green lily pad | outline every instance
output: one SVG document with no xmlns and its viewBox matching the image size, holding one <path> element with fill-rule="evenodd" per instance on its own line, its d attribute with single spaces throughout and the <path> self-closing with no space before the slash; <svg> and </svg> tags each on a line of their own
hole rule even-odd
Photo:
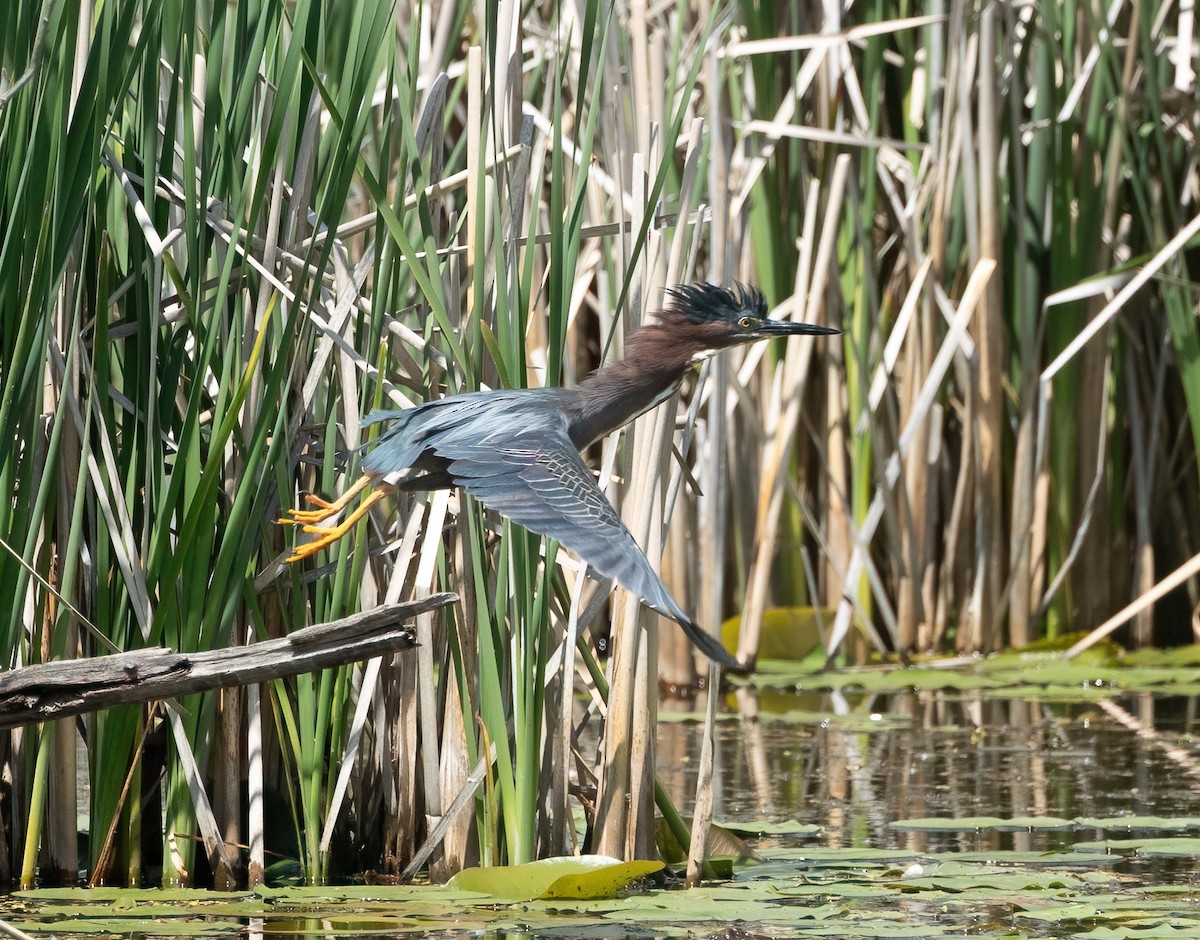
<svg viewBox="0 0 1200 940">
<path fill-rule="evenodd" d="M 1026 668 L 1041 662 L 1049 663 L 1060 662 L 1064 653 L 1088 634 L 1077 631 L 1039 639 L 1019 648 L 1000 651 L 989 656 L 985 662 L 1004 668 Z M 1071 661 L 1088 665 L 1119 665 L 1125 653 L 1119 646 L 1106 640 L 1092 645 Z"/>
<path fill-rule="evenodd" d="M 899 831 L 959 832 L 967 832 L 991 829 L 1004 824 L 1007 820 L 990 816 L 947 818 L 942 817 L 902 819 L 889 823 L 889 828 Z"/>
<path fill-rule="evenodd" d="M 1112 839 L 1095 842 L 1077 843 L 1075 848 L 1082 851 L 1094 849 L 1116 852 L 1131 851 L 1142 857 L 1200 857 L 1200 838 L 1149 838 L 1145 839 Z"/>
<path fill-rule="evenodd" d="M 892 878 L 887 883 L 892 887 L 906 893 L 933 891 L 951 894 L 969 893 L 990 900 L 997 894 L 1011 897 L 1029 892 L 1064 891 L 1079 892 L 1113 884 L 1115 876 L 1110 872 L 1099 872 L 1083 869 L 1069 871 L 1043 866 L 1012 866 L 1005 868 L 986 863 L 968 863 L 953 860 L 912 866 L 898 878 Z"/>
<path fill-rule="evenodd" d="M 635 899 L 641 903 L 624 907 L 607 915 L 611 919 L 628 923 L 660 925 L 687 922 L 693 927 L 703 924 L 707 931 L 716 925 L 738 921 L 795 924 L 806 921 L 845 920 L 847 908 L 838 904 L 829 904 L 808 906 L 773 904 L 763 904 L 759 898 L 752 894 L 741 900 L 727 896 L 715 897 L 702 890 L 694 890 L 678 896 L 673 892 Z"/>
<path fill-rule="evenodd" d="M 862 686 L 866 691 L 879 692 L 895 691 L 904 689 L 927 690 L 957 689 L 964 690 L 996 688 L 1004 684 L 1002 680 L 972 672 L 953 669 L 938 669 L 910 667 L 893 669 L 887 672 L 858 674 Z"/>
<path fill-rule="evenodd" d="M 714 823 L 709 828 L 706 846 L 706 860 L 711 867 L 721 863 L 724 869 L 731 873 L 734 862 L 742 862 L 754 859 L 756 855 L 754 851 L 733 829 Z M 687 860 L 688 854 L 680 843 L 665 818 L 658 818 L 655 828 L 655 841 L 660 857 L 669 865 L 683 865 Z M 690 820 L 684 820 L 690 833 L 692 824 Z"/>
<path fill-rule="evenodd" d="M 760 820 L 756 821 L 722 821 L 716 824 L 730 831 L 753 835 L 790 835 L 813 836 L 822 832 L 824 827 L 813 824 L 803 824 L 796 820 L 787 820 L 776 822 Z"/>
<path fill-rule="evenodd" d="M 790 886 L 781 885 L 775 890 L 780 898 L 860 899 L 886 899 L 891 891 L 877 879 L 858 879 L 842 877 L 805 881 L 799 884 Z"/>
<path fill-rule="evenodd" d="M 963 937 L 962 928 L 944 927 L 931 923 L 917 926 L 898 923 L 879 915 L 853 920 L 827 926 L 820 925 L 803 931 L 803 937 L 824 937 L 853 938 L 857 940 L 908 940 L 908 938 L 920 938 Z"/>
<path fill-rule="evenodd" d="M 1109 697 L 1130 689 L 1185 689 L 1200 684 L 1200 645 L 1175 655 L 1149 653 L 1125 656 L 1117 647 L 1091 650 L 1070 661 L 1063 660 L 1061 646 L 1067 639 L 1059 638 L 1042 647 L 1007 652 L 964 664 L 957 660 L 950 668 L 938 668 L 934 659 L 917 666 L 905 667 L 894 664 L 833 670 L 815 669 L 812 662 L 760 659 L 754 675 L 738 682 L 765 688 L 784 686 L 804 690 L 837 690 L 860 689 L 866 692 L 887 692 L 905 689 L 932 690 L 988 690 L 1003 697 L 1057 698 L 1081 700 Z"/>
<path fill-rule="evenodd" d="M 1101 851 L 1082 851 L 1076 846 L 1074 851 L 1055 852 L 1011 851 L 1006 850 L 938 853 L 939 861 L 976 862 L 998 867 L 1011 867 L 1016 866 L 1038 868 L 1044 867 L 1063 868 L 1082 868 L 1092 870 L 1120 864 L 1123 858 Z"/>
<path fill-rule="evenodd" d="M 771 849 L 770 860 L 798 862 L 811 866 L 824 867 L 841 866 L 845 867 L 892 866 L 910 863 L 924 857 L 921 853 L 900 849 L 885 849 L 865 847 L 844 847 L 804 846 Z"/>
<path fill-rule="evenodd" d="M 1071 936 L 1077 940 L 1183 940 L 1183 938 L 1200 938 L 1200 921 L 1191 920 L 1185 924 L 1175 925 L 1167 923 L 1144 927 L 1098 927 L 1084 933 L 1076 933 Z"/>
<path fill-rule="evenodd" d="M 1086 817 L 1075 820 L 1076 825 L 1083 828 L 1092 828 L 1116 831 L 1145 830 L 1160 830 L 1164 831 L 1183 830 L 1200 828 L 1200 817 L 1179 817 L 1175 818 L 1152 816 L 1123 816 L 1102 818 Z"/>
<path fill-rule="evenodd" d="M 1126 690 L 1113 685 L 1101 685 L 1094 687 L 1079 688 L 1048 685 L 1019 684 L 1010 687 L 997 689 L 988 694 L 995 698 L 1025 700 L 1050 703 L 1055 702 L 1070 704 L 1088 701 L 1097 701 L 1114 698 Z"/>
<path fill-rule="evenodd" d="M 1008 832 L 1026 831 L 1039 829 L 1053 831 L 1074 829 L 1076 821 L 1055 817 L 1038 817 L 1028 816 L 1005 819 L 997 817 L 981 816 L 979 817 L 938 817 L 903 819 L 890 823 L 889 827 L 898 831 L 958 832 L 992 830 Z"/>
<path fill-rule="evenodd" d="M 1151 917 L 1162 919 L 1163 915 L 1176 914 L 1182 905 L 1179 900 L 1163 901 L 1126 897 L 1110 894 L 1090 895 L 1086 901 L 1073 900 L 1063 903 L 1049 903 L 1037 906 L 1026 905 L 1024 909 L 1014 912 L 1018 919 L 1050 923 L 1086 923 L 1099 921 L 1124 922 Z"/>
<path fill-rule="evenodd" d="M 264 898 L 271 900 L 274 908 L 290 905 L 336 902 L 356 902 L 373 901 L 394 905 L 427 902 L 431 903 L 450 904 L 473 898 L 473 893 L 445 885 L 310 885 L 279 888 L 260 886 L 255 891 Z"/>
<path fill-rule="evenodd" d="M 812 712 L 796 710 L 765 716 L 761 716 L 760 720 L 801 725 L 811 725 L 846 733 L 871 733 L 883 730 L 909 726 L 912 722 L 912 716 L 874 712 L 853 712 L 848 714 L 836 715 L 825 712 Z"/>
<path fill-rule="evenodd" d="M 1200 666 L 1200 644 L 1191 644 L 1184 646 L 1163 649 L 1155 648 L 1148 648 L 1128 652 L 1123 659 L 1130 665 L 1148 667 L 1177 667 L 1184 668 L 1192 666 Z"/>
<path fill-rule="evenodd" d="M 821 625 L 827 629 L 832 625 L 836 611 L 829 609 L 819 609 L 808 606 L 770 608 L 764 611 L 759 639 L 758 658 L 799 661 L 816 652 L 823 661 Z M 721 640 L 727 649 L 736 651 L 741 627 L 741 616 L 737 615 L 726 620 L 721 626 Z"/>
<path fill-rule="evenodd" d="M 929 690 L 948 689 L 969 690 L 998 688 L 1005 684 L 1004 680 L 961 669 L 939 669 L 895 666 L 814 672 L 810 669 L 790 663 L 774 662 L 757 667 L 753 684 L 761 686 L 785 685 L 804 690 L 829 690 L 860 689 L 866 692 L 891 692 L 910 689 Z"/>
<path fill-rule="evenodd" d="M 660 861 L 638 861 L 626 862 L 603 856 L 582 856 L 541 860 L 521 865 L 463 869 L 448 882 L 452 888 L 475 892 L 509 900 L 531 900 L 537 898 L 610 898 L 632 883 L 664 868 Z"/>
<path fill-rule="evenodd" d="M 64 933 L 90 935 L 134 934 L 160 936 L 208 936 L 224 934 L 230 937 L 245 930 L 242 923 L 195 920 L 157 920 L 149 918 L 110 917 L 84 921 L 78 920 L 47 922 L 8 922 L 26 933 L 63 935 Z"/>
<path fill-rule="evenodd" d="M 1019 816 L 1008 819 L 994 827 L 997 831 L 1010 832 L 1035 830 L 1062 831 L 1075 829 L 1075 821 L 1056 817 Z"/>
<path fill-rule="evenodd" d="M 158 889 L 138 889 L 114 887 L 56 887 L 30 889 L 13 892 L 13 897 L 39 901 L 57 900 L 84 903 L 127 903 L 131 905 L 148 902 L 188 902 L 249 899 L 255 897 L 254 892 L 225 892 L 201 889 L 176 888 Z"/>
</svg>

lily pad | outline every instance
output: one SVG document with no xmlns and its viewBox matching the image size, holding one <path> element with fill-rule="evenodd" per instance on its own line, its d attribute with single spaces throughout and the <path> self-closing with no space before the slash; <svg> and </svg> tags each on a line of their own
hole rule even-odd
<svg viewBox="0 0 1200 940">
<path fill-rule="evenodd" d="M 546 859 L 521 865 L 463 869 L 448 882 L 451 887 L 510 900 L 531 900 L 537 898 L 610 898 L 633 882 L 663 869 L 663 863 L 658 861 L 637 861 L 627 862 L 604 856 L 582 856 Z"/>
<path fill-rule="evenodd" d="M 1200 921 L 1191 920 L 1186 923 L 1175 925 L 1167 923 L 1144 927 L 1098 927 L 1084 933 L 1076 933 L 1071 936 L 1077 940 L 1169 940 L 1183 940 L 1183 938 L 1200 938 Z"/>
<path fill-rule="evenodd" d="M 60 936 L 65 933 L 87 935 L 124 935 L 133 934 L 159 936 L 204 936 L 241 934 L 245 926 L 237 922 L 227 922 L 194 920 L 158 920 L 147 918 L 109 917 L 84 921 L 72 920 L 65 924 L 61 921 L 53 922 L 10 922 L 12 926 L 29 934 L 49 933 Z"/>
<path fill-rule="evenodd" d="M 1115 852 L 1131 851 L 1142 857 L 1193 857 L 1200 858 L 1200 838 L 1148 838 L 1146 839 L 1112 839 L 1094 842 L 1077 843 L 1075 848 L 1079 850 L 1099 849 Z"/>
<path fill-rule="evenodd" d="M 1019 919 L 1050 923 L 1086 923 L 1101 920 L 1115 923 L 1151 917 L 1161 918 L 1179 911 L 1180 901 L 1160 901 L 1126 897 L 1110 894 L 1091 895 L 1084 901 L 1077 900 L 1034 906 L 1030 905 L 1014 914 Z"/>
<path fill-rule="evenodd" d="M 888 827 L 898 831 L 959 832 L 970 832 L 991 829 L 1006 822 L 1002 818 L 990 816 L 979 816 L 977 817 L 944 818 L 938 817 L 903 819 L 890 822 Z"/>
<path fill-rule="evenodd" d="M 1131 651 L 1125 655 L 1125 661 L 1131 665 L 1150 667 L 1181 667 L 1200 666 L 1200 644 L 1189 644 L 1189 645 L 1164 649 L 1152 648 Z"/>
<path fill-rule="evenodd" d="M 962 862 L 975 862 L 997 867 L 1013 867 L 1017 866 L 1036 868 L 1047 867 L 1067 869 L 1078 868 L 1091 870 L 1122 864 L 1122 858 L 1102 851 L 1081 851 L 1076 846 L 1074 851 L 1056 852 L 1011 851 L 1006 850 L 938 853 L 939 860 L 952 860 Z"/>
<path fill-rule="evenodd" d="M 1011 896 L 1018 893 L 1057 890 L 1083 891 L 1096 889 L 1098 885 L 1108 886 L 1114 883 L 1114 875 L 1110 872 L 1099 872 L 1083 869 L 1068 871 L 1046 867 L 1012 866 L 1004 868 L 991 864 L 971 863 L 951 860 L 924 865 L 920 870 L 905 873 L 901 878 L 890 880 L 891 886 L 907 892 L 935 890 L 952 893 L 973 892 L 999 892 Z"/>
<path fill-rule="evenodd" d="M 1152 816 L 1121 816 L 1098 818 L 1090 817 L 1080 818 L 1075 821 L 1077 826 L 1084 828 L 1092 828 L 1115 831 L 1148 830 L 1175 831 L 1200 828 L 1200 817 L 1179 817 L 1175 818 Z"/>
<path fill-rule="evenodd" d="M 1058 831 L 1070 830 L 1075 828 L 1075 821 L 1056 817 L 1019 816 L 1010 818 L 994 827 L 997 831 L 1006 832 L 1013 832 L 1037 830 Z"/>
<path fill-rule="evenodd" d="M 771 860 L 783 860 L 793 862 L 801 862 L 811 866 L 825 867 L 829 866 L 856 867 L 897 865 L 906 864 L 924 857 L 922 853 L 899 849 L 887 849 L 864 847 L 843 847 L 805 846 L 803 847 L 773 849 L 770 854 Z"/>
<path fill-rule="evenodd" d="M 801 725 L 810 725 L 845 733 L 866 733 L 877 732 L 883 729 L 909 726 L 912 722 L 912 716 L 862 711 L 839 715 L 834 715 L 827 712 L 813 712 L 794 710 L 782 713 L 762 716 L 760 720 Z"/>
<path fill-rule="evenodd" d="M 755 851 L 733 829 L 714 823 L 709 828 L 706 846 L 706 859 L 710 865 L 715 865 L 719 862 L 725 862 L 727 870 L 731 872 L 733 863 L 751 860 L 757 857 Z M 660 856 L 668 865 L 681 865 L 686 863 L 688 855 L 665 819 L 660 817 L 656 822 L 655 833 L 656 846 Z M 685 820 L 688 830 L 691 831 L 692 824 L 690 820 Z"/>
<path fill-rule="evenodd" d="M 375 901 L 393 905 L 400 903 L 407 904 L 424 902 L 448 904 L 471 899 L 473 893 L 445 885 L 310 885 L 279 888 L 259 886 L 256 890 L 262 897 L 271 900 L 274 906 L 331 902 L 344 902 Z"/>
<path fill-rule="evenodd" d="M 688 922 L 694 927 L 702 923 L 708 931 L 717 925 L 737 921 L 796 924 L 806 921 L 844 921 L 847 912 L 844 906 L 837 904 L 798 906 L 778 904 L 763 904 L 761 900 L 751 895 L 741 901 L 708 895 L 704 890 L 700 890 L 677 896 L 639 897 L 640 903 L 624 907 L 609 914 L 609 918 L 627 923 L 642 923 L 658 925 Z"/>
<path fill-rule="evenodd" d="M 775 822 L 764 820 L 755 821 L 722 821 L 716 824 L 723 828 L 735 832 L 753 835 L 790 835 L 813 836 L 823 832 L 823 826 L 812 824 L 803 824 L 796 820 L 786 820 Z"/>
<path fill-rule="evenodd" d="M 1061 649 L 1052 648 L 1011 651 L 964 663 L 957 659 L 950 668 L 938 668 L 936 660 L 929 660 L 920 665 L 908 667 L 892 664 L 831 670 L 816 668 L 811 660 L 802 663 L 760 659 L 754 676 L 738 681 L 763 688 L 784 687 L 807 690 L 861 690 L 868 693 L 905 690 L 984 690 L 1000 697 L 1083 700 L 1107 698 L 1132 690 L 1166 690 L 1181 694 L 1200 685 L 1200 645 L 1173 656 L 1176 651 L 1153 651 L 1125 656 L 1116 648 L 1089 652 L 1073 660 L 1063 661 Z"/>
<path fill-rule="evenodd" d="M 830 609 L 819 609 L 808 606 L 770 608 L 764 611 L 759 640 L 758 658 L 799 661 L 817 652 L 823 660 L 821 627 L 830 628 L 837 612 Z M 726 620 L 721 626 L 721 640 L 727 649 L 736 650 L 741 627 L 741 616 L 737 615 Z"/>
<path fill-rule="evenodd" d="M 186 902 L 249 899 L 255 896 L 254 892 L 224 892 L 212 890 L 181 888 L 151 889 L 138 889 L 102 886 L 93 888 L 69 887 L 37 888 L 13 892 L 12 897 L 41 901 L 57 900 L 84 903 L 127 903 L 131 905 L 149 902 Z"/>
</svg>

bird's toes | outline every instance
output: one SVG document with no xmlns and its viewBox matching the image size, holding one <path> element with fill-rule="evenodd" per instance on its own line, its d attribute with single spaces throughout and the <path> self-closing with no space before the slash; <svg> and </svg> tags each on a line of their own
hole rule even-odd
<svg viewBox="0 0 1200 940">
<path fill-rule="evenodd" d="M 278 520 L 282 523 L 298 525 L 315 523 L 323 521 L 334 514 L 327 510 L 305 510 L 291 509 L 287 510 L 289 518 Z"/>
<path fill-rule="evenodd" d="M 328 542 L 335 541 L 341 531 L 335 527 L 327 527 L 310 524 L 304 524 L 302 530 L 306 533 L 322 536 L 324 538 L 316 540 L 319 542 Z M 298 523 L 303 520 L 298 520 Z"/>
<path fill-rule="evenodd" d="M 286 561 L 290 564 L 295 563 L 311 556 L 314 553 L 311 549 L 314 543 L 307 543 L 302 545 L 294 547 L 292 554 L 287 557 Z"/>
<path fill-rule="evenodd" d="M 293 552 L 287 559 L 288 564 L 303 560 L 312 556 L 337 540 L 326 536 L 294 547 Z"/>
<path fill-rule="evenodd" d="M 314 514 L 303 511 L 295 510 L 287 510 L 289 516 L 277 518 L 277 523 L 284 525 L 302 525 L 322 521 L 322 518 L 313 518 Z"/>
</svg>

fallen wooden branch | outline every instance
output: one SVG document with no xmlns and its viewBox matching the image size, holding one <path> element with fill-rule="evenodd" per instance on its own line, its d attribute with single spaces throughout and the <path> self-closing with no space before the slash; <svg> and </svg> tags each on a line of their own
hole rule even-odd
<svg viewBox="0 0 1200 940">
<path fill-rule="evenodd" d="M 249 645 L 196 653 L 175 653 L 165 648 L 150 648 L 124 653 L 31 665 L 0 674 L 0 729 L 79 714 L 115 705 L 167 699 L 214 688 L 246 685 L 365 659 L 415 647 L 415 633 L 407 624 L 415 615 L 456 602 L 457 594 L 443 593 L 410 602 L 383 606 L 332 622 L 306 627 L 287 636 Z"/>
</svg>

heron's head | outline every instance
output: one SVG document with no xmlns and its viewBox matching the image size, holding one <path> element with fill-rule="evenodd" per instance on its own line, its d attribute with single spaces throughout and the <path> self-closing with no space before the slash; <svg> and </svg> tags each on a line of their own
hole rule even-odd
<svg viewBox="0 0 1200 940">
<path fill-rule="evenodd" d="M 699 361 L 723 349 L 760 340 L 793 335 L 828 335 L 841 333 L 835 328 L 791 321 L 769 319 L 766 301 L 760 290 L 739 283 L 728 289 L 703 282 L 668 288 L 670 301 L 659 317 L 659 326 L 682 345 L 698 347 L 691 361 Z"/>
</svg>

